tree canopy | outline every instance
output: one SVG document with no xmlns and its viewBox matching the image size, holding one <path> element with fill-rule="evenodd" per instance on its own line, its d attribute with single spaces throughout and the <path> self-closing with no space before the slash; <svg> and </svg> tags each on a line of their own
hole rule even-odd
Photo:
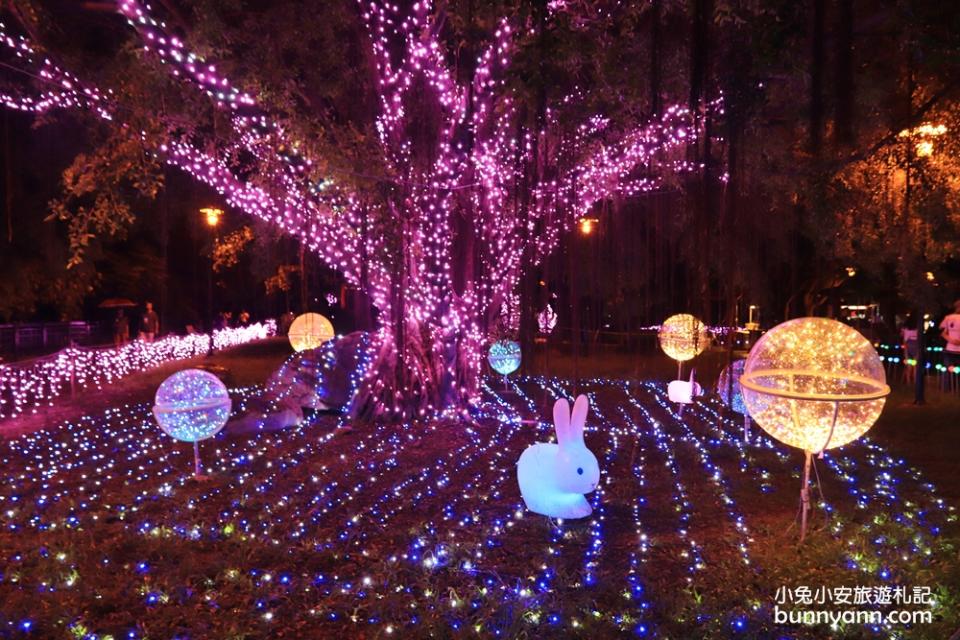
<svg viewBox="0 0 960 640">
<path fill-rule="evenodd" d="M 89 133 L 88 145 L 63 172 L 63 188 L 48 212 L 69 227 L 69 258 L 79 271 L 84 252 L 103 235 L 122 233 L 134 220 L 133 200 L 156 198 L 170 165 L 218 191 L 229 205 L 290 233 L 364 295 L 381 350 L 371 357 L 371 379 L 391 381 L 372 394 L 383 407 L 397 389 L 427 388 L 415 411 L 447 407 L 452 396 L 470 395 L 482 345 L 512 307 L 522 311 L 506 330 L 529 334 L 539 302 L 536 286 L 557 247 L 572 247 L 566 233 L 581 216 L 598 216 L 613 230 L 605 274 L 567 301 L 574 309 L 586 299 L 644 299 L 636 316 L 655 322 L 661 312 L 682 306 L 715 322 L 730 323 L 742 302 L 760 303 L 772 317 L 836 312 L 842 298 L 875 290 L 892 308 L 933 307 L 955 294 L 957 218 L 952 151 L 956 144 L 957 16 L 929 3 L 837 2 L 555 2 L 321 3 L 242 1 L 80 3 L 65 10 L 57 2 L 10 2 L 3 99 L 7 106 L 49 117 L 66 106 Z M 291 270 L 279 264 L 270 281 L 285 282 Z"/>
</svg>

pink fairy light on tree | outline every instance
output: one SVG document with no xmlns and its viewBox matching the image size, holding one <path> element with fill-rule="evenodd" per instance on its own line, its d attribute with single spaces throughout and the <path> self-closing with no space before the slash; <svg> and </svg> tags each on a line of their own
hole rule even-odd
<svg viewBox="0 0 960 640">
<path fill-rule="evenodd" d="M 453 68 L 441 37 L 443 13 L 428 2 L 413 2 L 409 7 L 368 0 L 357 3 L 371 48 L 379 112 L 374 127 L 385 175 L 375 177 L 374 196 L 337 181 L 317 180 L 316 163 L 285 125 L 286 119 L 220 71 L 221 66 L 192 51 L 140 0 L 121 0 L 117 8 L 135 30 L 147 55 L 226 114 L 230 127 L 215 144 L 202 145 L 172 125 L 162 144 L 141 133 L 146 150 L 220 192 L 229 205 L 274 224 L 297 238 L 346 279 L 347 285 L 363 292 L 377 312 L 377 327 L 350 411 L 357 416 L 420 417 L 463 414 L 476 396 L 484 353 L 504 309 L 512 306 L 522 271 L 544 260 L 573 225 L 607 199 L 637 195 L 661 186 L 661 175 L 694 170 L 684 153 L 701 131 L 683 106 L 663 109 L 659 117 L 623 131 L 599 113 L 572 127 L 557 114 L 585 100 L 581 91 L 546 106 L 542 118 L 530 125 L 520 98 L 506 80 L 520 36 L 531 28 L 502 18 L 470 69 Z M 45 73 L 39 96 L 0 95 L 7 107 L 39 112 L 65 107 L 85 108 L 120 126 L 127 126 L 109 91 L 101 92 L 50 62 L 24 58 L 18 50 L 30 44 L 2 33 L 19 66 Z M 242 154 L 243 172 L 235 167 Z"/>
</svg>

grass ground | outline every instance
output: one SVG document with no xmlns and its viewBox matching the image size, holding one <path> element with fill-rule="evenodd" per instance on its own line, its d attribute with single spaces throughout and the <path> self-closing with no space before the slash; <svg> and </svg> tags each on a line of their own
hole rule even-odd
<svg viewBox="0 0 960 640">
<path fill-rule="evenodd" d="M 931 376 L 927 385 L 926 404 L 915 406 L 913 387 L 904 383 L 900 374 L 894 374 L 889 381 L 893 390 L 877 423 L 870 432 L 872 437 L 923 470 L 953 504 L 960 505 L 960 471 L 958 465 L 960 450 L 960 395 L 940 391 L 935 377 Z M 608 348 L 598 349 L 581 357 L 576 365 L 569 354 L 555 350 L 538 352 L 533 364 L 533 371 L 571 378 L 576 370 L 581 377 L 598 376 L 616 378 L 670 380 L 676 378 L 676 365 L 661 354 L 640 355 Z M 710 389 L 727 361 L 727 353 L 721 350 L 710 350 L 696 359 L 697 379 Z M 688 376 L 690 367 L 684 366 L 684 377 Z"/>
<path fill-rule="evenodd" d="M 900 386 L 896 386 L 871 434 L 877 441 L 923 470 L 928 477 L 941 489 L 942 494 L 955 505 L 960 505 L 960 465 L 957 460 L 960 453 L 960 397 L 931 389 L 926 395 L 926 403 L 921 406 L 913 405 L 913 390 Z"/>
<path fill-rule="evenodd" d="M 229 638 L 292 637 L 615 637 L 629 634 L 673 638 L 949 638 L 960 625 L 960 564 L 956 516 L 941 495 L 957 495 L 949 464 L 957 399 L 932 395 L 929 406 L 913 408 L 904 394 L 893 397 L 871 437 L 830 455 L 818 466 L 826 507 L 816 510 L 809 540 L 800 547 L 794 526 L 801 456 L 762 437 L 744 445 L 738 420 L 721 418 L 722 408 L 708 401 L 677 417 L 658 386 L 581 381 L 578 391 L 591 393 L 594 407 L 586 440 L 605 470 L 592 519 L 560 523 L 523 511 L 513 467 L 525 445 L 550 436 L 549 408 L 555 396 L 572 394 L 572 384 L 550 378 L 505 385 L 498 377 L 484 393 L 483 414 L 469 430 L 455 425 L 339 427 L 335 416 L 321 416 L 299 429 L 251 436 L 223 436 L 201 446 L 210 479 L 191 480 L 191 448 L 160 435 L 145 405 L 102 412 L 108 401 L 90 396 L 63 411 L 97 410 L 98 415 L 8 441 L 2 448 L 0 491 L 0 637 Z M 783 626 L 772 618 L 777 589 L 802 587 L 929 588 L 936 600 L 930 624 L 894 625 Z M 216 356 L 231 386 L 264 379 L 286 355 L 284 343 L 272 341 Z M 577 363 L 583 375 L 629 375 L 629 366 L 666 381 L 672 369 L 669 362 L 614 356 Z M 151 371 L 130 382 L 126 402 L 146 401 L 165 372 Z"/>
</svg>

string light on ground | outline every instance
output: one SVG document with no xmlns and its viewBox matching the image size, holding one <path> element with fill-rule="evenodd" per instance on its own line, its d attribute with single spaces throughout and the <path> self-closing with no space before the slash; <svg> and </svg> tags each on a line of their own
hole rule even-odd
<svg viewBox="0 0 960 640">
<path fill-rule="evenodd" d="M 444 635 L 479 625 L 491 635 L 561 633 L 683 635 L 680 616 L 703 633 L 723 636 L 740 619 L 752 633 L 775 633 L 764 575 L 784 569 L 756 547 L 778 544 L 762 525 L 770 513 L 757 494 L 776 501 L 780 491 L 767 469 L 792 465 L 788 450 L 763 433 L 745 444 L 736 421 L 721 416 L 721 404 L 701 399 L 679 417 L 668 402 L 663 385 L 582 379 L 578 387 L 595 402 L 596 420 L 589 419 L 584 441 L 596 452 L 604 471 L 590 519 L 558 523 L 524 512 L 514 480 L 516 458 L 530 442 L 549 438 L 553 426 L 542 403 L 572 394 L 569 380 L 518 377 L 485 385 L 471 426 L 460 429 L 406 425 L 339 428 L 337 418 L 314 417 L 287 431 L 235 435 L 225 430 L 208 441 L 207 482 L 189 482 L 189 450 L 158 434 L 148 406 L 123 406 L 7 442 L 1 452 L 0 527 L 9 555 L 0 589 L 12 621 L 30 620 L 34 635 L 63 635 L 69 623 L 89 634 L 123 636 L 143 621 L 161 635 L 174 636 L 172 607 L 191 607 L 190 625 L 220 625 L 227 607 L 237 628 L 272 634 L 299 627 L 323 635 L 394 631 L 393 635 Z M 876 444 L 862 438 L 860 447 L 836 451 L 826 466 L 845 489 L 829 503 L 830 534 L 850 565 L 834 569 L 833 579 L 907 584 L 942 561 L 941 532 L 955 514 L 920 474 Z M 734 564 L 755 576 L 718 602 L 695 597 Z M 93 613 L 96 592 L 112 599 L 122 612 L 114 626 Z M 264 388 L 230 390 L 237 411 L 259 404 Z M 665 580 L 693 585 L 666 595 L 654 586 Z M 204 567 L 202 579 L 180 571 L 178 566 Z M 715 535 L 720 522 L 731 535 Z"/>
</svg>

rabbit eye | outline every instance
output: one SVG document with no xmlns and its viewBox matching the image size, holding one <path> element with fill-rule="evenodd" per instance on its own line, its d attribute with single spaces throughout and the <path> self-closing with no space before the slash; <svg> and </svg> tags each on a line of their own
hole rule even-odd
<svg viewBox="0 0 960 640">
<path fill-rule="evenodd" d="M 578 467 L 577 470 L 578 475 L 583 475 L 584 471 L 583 472 L 583 468 Z"/>
</svg>

